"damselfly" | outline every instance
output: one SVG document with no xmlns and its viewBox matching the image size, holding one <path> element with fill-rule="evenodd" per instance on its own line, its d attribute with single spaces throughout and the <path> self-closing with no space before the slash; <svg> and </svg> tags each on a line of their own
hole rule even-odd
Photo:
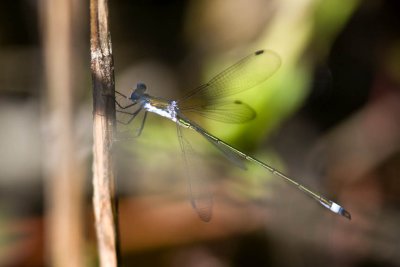
<svg viewBox="0 0 400 267">
<path fill-rule="evenodd" d="M 309 189 L 276 169 L 252 156 L 246 154 L 211 134 L 187 117 L 187 113 L 196 113 L 205 117 L 223 122 L 238 123 L 249 121 L 255 117 L 255 113 L 251 107 L 240 101 L 227 101 L 224 97 L 248 90 L 263 82 L 277 71 L 281 63 L 280 57 L 271 50 L 259 50 L 241 60 L 217 75 L 208 82 L 192 91 L 180 100 L 172 100 L 155 97 L 145 93 L 146 85 L 142 83 L 138 83 L 135 89 L 127 96 L 119 92 L 115 92 L 130 101 L 128 105 L 124 106 L 116 100 L 116 105 L 120 108 L 119 112 L 130 115 L 129 123 L 142 111 L 144 111 L 143 119 L 137 135 L 141 133 L 146 119 L 147 113 L 151 112 L 166 118 L 176 123 L 178 136 L 182 151 L 187 165 L 186 152 L 189 147 L 187 143 L 182 137 L 181 128 L 187 128 L 196 131 L 225 155 L 230 160 L 242 167 L 244 160 L 254 163 L 267 170 L 276 176 L 288 182 L 299 190 L 315 200 L 324 207 L 335 213 L 351 219 L 350 213 L 336 203 Z M 191 180 L 189 176 L 189 192 L 192 206 L 202 220 L 208 222 L 211 218 L 212 201 L 210 195 L 197 193 L 195 186 Z M 138 108 L 133 112 L 124 111 L 133 106 Z"/>
</svg>

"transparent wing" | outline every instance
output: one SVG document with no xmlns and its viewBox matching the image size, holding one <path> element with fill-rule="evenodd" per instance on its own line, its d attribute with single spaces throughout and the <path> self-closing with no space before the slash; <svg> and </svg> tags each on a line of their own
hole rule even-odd
<svg viewBox="0 0 400 267">
<path fill-rule="evenodd" d="M 209 103 L 201 105 L 194 105 L 190 107 L 184 108 L 180 108 L 180 111 L 187 115 L 191 113 L 198 115 L 217 121 L 228 123 L 242 123 L 250 121 L 256 117 L 256 112 L 248 105 L 240 101 L 227 101 L 225 102 Z"/>
<path fill-rule="evenodd" d="M 207 178 L 208 176 L 204 173 L 205 169 L 204 166 L 199 158 L 195 153 L 192 147 L 188 141 L 183 137 L 181 127 L 177 124 L 177 131 L 179 142 L 181 147 L 186 175 L 188 182 L 188 188 L 191 205 L 198 215 L 200 219 L 206 222 L 210 221 L 212 217 L 213 196 L 211 188 Z"/>
<path fill-rule="evenodd" d="M 178 101 L 181 107 L 185 107 L 187 101 L 190 106 L 189 100 L 193 98 L 207 98 L 212 101 L 247 90 L 263 82 L 275 73 L 281 64 L 281 59 L 275 52 L 268 50 L 259 50 L 241 60 L 217 75 L 207 83 L 197 88 L 192 91 L 179 101 Z"/>
</svg>

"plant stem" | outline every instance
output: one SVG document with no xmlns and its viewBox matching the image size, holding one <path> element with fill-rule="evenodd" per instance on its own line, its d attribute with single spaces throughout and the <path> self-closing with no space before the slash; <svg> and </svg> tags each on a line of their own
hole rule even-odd
<svg viewBox="0 0 400 267">
<path fill-rule="evenodd" d="M 114 99 L 115 89 L 113 60 L 111 42 L 111 37 L 109 29 L 107 0 L 90 0 L 90 37 L 91 67 L 93 87 L 93 132 L 94 136 L 93 153 L 93 200 L 95 219 L 95 223 L 99 252 L 100 266 L 118 266 L 119 258 L 119 242 L 118 231 L 117 202 L 115 190 L 115 177 L 113 165 L 113 160 L 111 151 L 113 142 L 113 136 L 115 128 L 115 106 Z"/>
</svg>

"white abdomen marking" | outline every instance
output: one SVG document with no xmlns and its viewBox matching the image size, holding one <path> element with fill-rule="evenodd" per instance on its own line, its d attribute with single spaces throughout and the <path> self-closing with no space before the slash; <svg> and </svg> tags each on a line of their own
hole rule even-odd
<svg viewBox="0 0 400 267">
<path fill-rule="evenodd" d="M 176 113 L 175 109 L 173 105 L 169 105 L 168 104 L 167 109 L 162 109 L 152 105 L 149 103 L 145 103 L 143 106 L 143 108 L 150 112 L 154 113 L 161 116 L 169 119 L 175 122 L 176 122 Z"/>
</svg>

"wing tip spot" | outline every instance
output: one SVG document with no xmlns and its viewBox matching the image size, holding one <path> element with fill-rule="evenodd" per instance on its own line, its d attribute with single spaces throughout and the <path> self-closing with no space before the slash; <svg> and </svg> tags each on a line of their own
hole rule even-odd
<svg viewBox="0 0 400 267">
<path fill-rule="evenodd" d="M 264 50 L 259 50 L 255 52 L 255 55 L 259 55 L 264 53 L 266 51 Z"/>
</svg>

